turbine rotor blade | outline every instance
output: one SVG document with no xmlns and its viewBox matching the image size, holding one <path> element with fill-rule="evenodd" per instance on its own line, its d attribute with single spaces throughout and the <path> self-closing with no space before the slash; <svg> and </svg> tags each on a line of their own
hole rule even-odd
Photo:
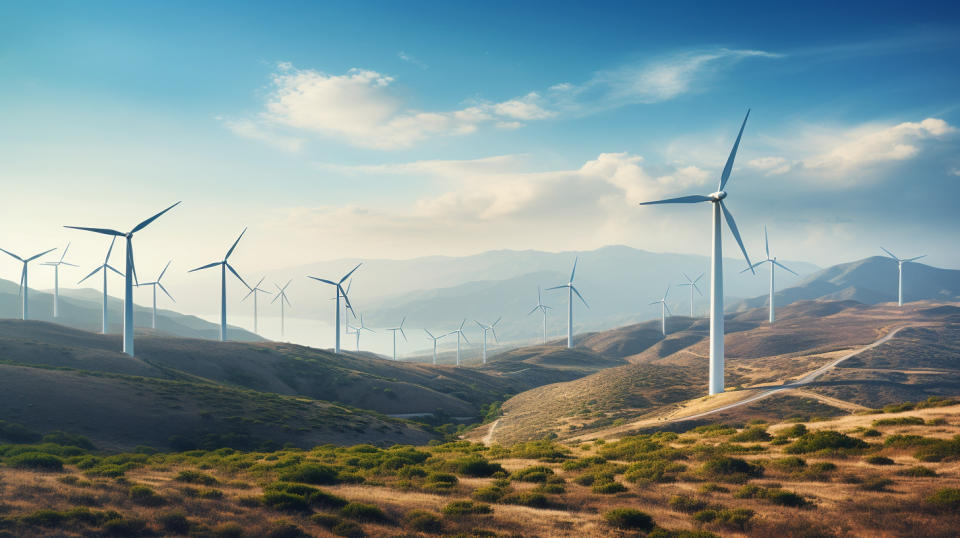
<svg viewBox="0 0 960 538">
<path fill-rule="evenodd" d="M 174 302 L 176 302 L 174 298 L 172 296 L 161 283 L 157 282 L 156 285 Z"/>
<path fill-rule="evenodd" d="M 247 230 L 246 226 L 244 229 L 238 237 L 237 239 L 228 251 L 225 257 L 224 256 L 224 261 L 226 261 L 231 255 Z"/>
<path fill-rule="evenodd" d="M 62 263 L 69 249 L 71 243 L 69 241 L 63 252 L 59 261 Z"/>
<path fill-rule="evenodd" d="M 4 252 L 18 260 L 18 261 L 25 262 L 25 260 L 17 255 L 10 252 L 4 249 L 0 248 L 0 251 Z"/>
<path fill-rule="evenodd" d="M 250 289 L 250 287 L 244 280 L 235 270 L 229 263 L 223 262 L 226 266 L 234 275 L 237 278 L 249 289 Z"/>
<path fill-rule="evenodd" d="M 755 274 L 751 263 L 740 236 L 737 226 L 731 213 L 726 208 L 724 202 L 718 202 L 729 227 L 735 238 L 751 270 Z"/>
<path fill-rule="evenodd" d="M 182 202 L 178 202 L 165 209 L 152 217 L 142 222 L 135 227 L 130 231 L 131 234 L 135 233 L 141 230 L 165 213 L 167 212 L 181 203 Z M 124 233 L 120 235 L 125 235 Z"/>
<path fill-rule="evenodd" d="M 880 248 L 892 258 L 898 261 L 899 263 L 900 259 L 899 258 L 883 247 L 881 246 Z"/>
<path fill-rule="evenodd" d="M 108 264 L 107 263 L 106 267 L 113 271 L 120 276 L 125 276 L 122 272 Z"/>
<path fill-rule="evenodd" d="M 337 283 L 329 280 L 311 276 L 308 276 L 308 278 L 335 286 L 339 287 Z"/>
<path fill-rule="evenodd" d="M 722 191 L 724 188 L 729 178 L 741 138 L 748 118 L 749 118 L 750 110 L 748 109 L 738 134 L 735 142 L 722 173 L 718 189 L 718 191 Z"/>
<path fill-rule="evenodd" d="M 588 309 L 590 308 L 588 304 L 577 289 L 575 287 L 571 286 L 570 287 L 571 289 L 583 303 Z"/>
<path fill-rule="evenodd" d="M 116 240 L 116 236 L 114 236 L 111 241 L 110 248 L 109 246 L 108 251 L 105 260 L 104 264 L 108 264 L 110 256 Z"/>
<path fill-rule="evenodd" d="M 571 283 L 575 280 L 574 279 L 576 268 L 578 261 L 578 257 L 576 257 L 575 260 L 575 262 L 573 266 L 573 269 L 571 273 L 570 281 Z"/>
<path fill-rule="evenodd" d="M 436 340 L 436 339 L 432 333 L 428 330 L 426 329 L 422 329 L 428 334 L 429 338 Z"/>
<path fill-rule="evenodd" d="M 639 205 L 649 205 L 673 203 L 695 203 L 711 201 L 710 197 L 699 195 L 689 195 L 680 197 L 640 203 Z"/>
<path fill-rule="evenodd" d="M 563 285 L 561 285 L 545 289 L 548 291 L 557 289 L 566 288 L 570 286 L 567 284 Z"/>
<path fill-rule="evenodd" d="M 209 264 L 189 270 L 188 272 L 193 272 L 204 269 L 214 267 L 220 265 L 221 265 L 225 262 L 214 262 Z"/>
<path fill-rule="evenodd" d="M 926 255 L 922 255 L 920 256 L 904 260 L 904 262 L 913 262 L 922 258 L 926 257 Z"/>
<path fill-rule="evenodd" d="M 169 267 L 172 261 L 173 260 L 169 260 L 165 267 L 160 274 L 157 280 L 158 283 L 162 278 Z"/>
<path fill-rule="evenodd" d="M 126 234 L 115 230 L 110 229 L 98 228 L 87 227 L 67 226 L 63 227 L 67 228 L 88 231 L 109 235 L 116 236 L 126 236 Z"/>
<path fill-rule="evenodd" d="M 359 263 L 349 272 L 342 278 L 340 279 L 339 283 L 343 282 L 353 274 L 362 264 L 362 263 L 363 262 Z"/>
<path fill-rule="evenodd" d="M 765 224 L 764 229 L 764 235 L 766 254 L 767 258 L 769 258 L 770 257 L 769 246 L 767 228 Z"/>
<path fill-rule="evenodd" d="M 795 275 L 799 276 L 796 272 L 790 269 L 784 265 L 779 262 L 774 260 L 772 263 L 786 270 Z"/>
<path fill-rule="evenodd" d="M 100 266 L 95 269 L 89 274 L 78 282 L 78 284 L 82 283 L 84 281 L 94 275 L 102 269 L 106 266 Z"/>
</svg>

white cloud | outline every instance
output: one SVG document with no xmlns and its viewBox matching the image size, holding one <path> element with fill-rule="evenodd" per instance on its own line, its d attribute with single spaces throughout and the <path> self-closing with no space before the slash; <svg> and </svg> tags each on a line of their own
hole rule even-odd
<svg viewBox="0 0 960 538">
<path fill-rule="evenodd" d="M 224 125 L 233 133 L 244 138 L 261 141 L 271 146 L 291 153 L 299 151 L 302 147 L 304 142 L 302 138 L 287 136 L 264 130 L 261 126 L 254 122 L 249 120 L 223 120 Z"/>
<path fill-rule="evenodd" d="M 960 176 L 960 168 L 953 168 L 949 170 L 949 172 L 950 174 L 956 176 Z"/>
<path fill-rule="evenodd" d="M 784 157 L 768 156 L 754 159 L 747 162 L 748 166 L 765 172 L 769 175 L 776 175 L 783 174 L 790 171 L 793 166 Z"/>
<path fill-rule="evenodd" d="M 424 70 L 428 69 L 428 66 L 417 58 L 410 54 L 404 51 L 399 51 L 397 54 L 398 58 L 404 61 L 412 64 Z"/>
</svg>

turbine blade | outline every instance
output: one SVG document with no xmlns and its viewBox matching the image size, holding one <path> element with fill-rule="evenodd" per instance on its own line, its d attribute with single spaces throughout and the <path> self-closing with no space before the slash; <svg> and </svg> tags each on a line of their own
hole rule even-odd
<svg viewBox="0 0 960 538">
<path fill-rule="evenodd" d="M 571 273 L 570 282 L 573 282 L 574 280 L 575 273 L 578 260 L 578 257 L 575 258 L 575 263 L 574 263 L 572 272 Z"/>
<path fill-rule="evenodd" d="M 466 319 L 464 318 L 461 323 L 459 329 L 461 332 L 465 323 Z"/>
<path fill-rule="evenodd" d="M 182 202 L 178 202 L 165 209 L 159 213 L 137 225 L 130 233 L 135 233 L 141 230 L 165 213 L 181 203 Z"/>
<path fill-rule="evenodd" d="M 746 268 L 740 272 L 741 274 L 746 272 L 749 271 L 753 271 L 754 268 L 758 267 L 764 263 L 768 260 L 764 260 L 759 262 L 758 262 L 749 267 Z"/>
<path fill-rule="evenodd" d="M 496 321 L 491 325 L 491 329 L 493 328 L 501 321 L 502 317 L 501 315 L 500 317 L 498 317 Z"/>
<path fill-rule="evenodd" d="M 669 315 L 672 315 L 672 312 L 666 302 L 664 302 L 664 307 L 666 311 Z"/>
<path fill-rule="evenodd" d="M 122 272 L 115 268 L 107 264 L 107 265 L 104 266 L 106 267 L 113 271 L 117 274 L 121 276 L 125 276 L 124 275 Z"/>
<path fill-rule="evenodd" d="M 796 272 L 790 269 L 784 265 L 777 261 L 773 261 L 772 263 L 786 270 L 795 275 L 799 276 Z"/>
<path fill-rule="evenodd" d="M 589 309 L 589 305 L 588 304 L 577 289 L 575 287 L 571 286 L 570 286 L 571 290 L 576 294 L 587 308 Z"/>
<path fill-rule="evenodd" d="M 428 330 L 427 329 L 423 329 L 428 335 L 430 339 L 436 339 L 432 333 Z"/>
<path fill-rule="evenodd" d="M 663 300 L 666 300 L 667 297 L 669 292 L 670 286 L 668 285 L 666 289 L 665 293 L 663 297 Z"/>
<path fill-rule="evenodd" d="M 405 333 L 402 328 L 402 327 L 398 330 L 400 330 L 401 334 L 403 337 L 405 342 L 408 341 L 406 335 L 405 337 Z"/>
<path fill-rule="evenodd" d="M 722 191 L 724 188 L 730 176 L 740 141 L 748 118 L 749 118 L 750 110 L 748 109 L 733 147 L 727 161 L 722 173 L 718 189 L 718 191 Z"/>
<path fill-rule="evenodd" d="M 638 205 L 649 205 L 673 203 L 694 203 L 711 201 L 710 197 L 699 195 L 689 195 L 680 197 L 641 203 Z"/>
<path fill-rule="evenodd" d="M 243 231 L 242 231 L 240 235 L 228 251 L 225 257 L 224 256 L 224 261 L 226 261 L 230 256 L 245 233 L 247 229 L 246 226 Z"/>
<path fill-rule="evenodd" d="M 168 291 L 161 283 L 157 282 L 156 285 L 174 302 L 176 302 L 174 298 L 172 296 Z"/>
<path fill-rule="evenodd" d="M 726 208 L 724 203 L 720 200 L 720 207 L 729 227 L 735 238 L 752 272 L 755 272 L 749 258 L 742 241 L 736 224 L 732 215 Z"/>
<path fill-rule="evenodd" d="M 705 274 L 701 272 L 693 281 L 694 284 L 700 280 L 704 275 Z"/>
<path fill-rule="evenodd" d="M 68 262 L 58 262 L 64 265 L 75 267 L 79 267 L 79 265 L 70 263 Z"/>
<path fill-rule="evenodd" d="M 540 309 L 542 305 L 539 305 L 535 307 L 527 314 L 529 315 L 533 314 L 535 312 L 539 309 Z"/>
<path fill-rule="evenodd" d="M 456 331 L 454 332 L 458 332 L 461 337 L 463 337 L 464 341 L 469 344 L 470 343 L 468 339 L 465 334 L 461 331 Z"/>
<path fill-rule="evenodd" d="M 4 249 L 0 248 L 0 251 L 4 252 L 18 260 L 22 262 L 26 261 L 25 260 L 17 255 L 10 252 Z"/>
<path fill-rule="evenodd" d="M 345 301 L 346 306 L 350 311 L 352 315 L 356 318 L 356 314 L 354 311 L 347 295 L 339 283 L 333 283 L 337 288 L 338 292 L 342 293 L 342 295 Z"/>
<path fill-rule="evenodd" d="M 276 302 L 277 300 L 282 298 L 284 294 L 280 293 L 275 296 L 273 300 L 270 301 L 270 304 L 272 304 Z"/>
<path fill-rule="evenodd" d="M 339 285 L 335 282 L 329 280 L 311 276 L 308 276 L 308 278 L 335 286 Z"/>
<path fill-rule="evenodd" d="M 474 320 L 477 325 L 483 330 L 487 330 L 486 329 L 479 321 Z"/>
<path fill-rule="evenodd" d="M 235 277 L 239 279 L 248 289 L 252 289 L 250 287 L 244 280 L 235 270 L 231 265 L 225 262 L 224 263 L 231 273 L 233 273 Z"/>
<path fill-rule="evenodd" d="M 262 283 L 265 278 L 266 277 L 262 277 L 258 282 L 253 288 L 257 290 Z M 262 290 L 260 291 L 264 291 L 266 290 Z"/>
<path fill-rule="evenodd" d="M 89 274 L 78 282 L 78 284 L 82 283 L 84 281 L 94 275 L 106 266 L 100 266 L 95 269 Z"/>
<path fill-rule="evenodd" d="M 282 292 L 284 292 L 288 286 L 289 286 L 292 281 L 292 278 L 291 280 L 287 280 L 289 281 L 279 290 Z"/>
<path fill-rule="evenodd" d="M 650 302 L 649 305 L 657 305 L 661 303 L 661 301 L 652 301 L 654 302 Z"/>
<path fill-rule="evenodd" d="M 109 259 L 111 255 L 112 251 L 112 249 L 114 246 L 116 240 L 116 236 L 114 236 L 111 241 L 111 243 L 106 256 L 104 264 L 108 264 L 109 263 Z"/>
<path fill-rule="evenodd" d="M 69 249 L 71 243 L 69 241 L 63 252 L 59 261 L 62 263 Z"/>
<path fill-rule="evenodd" d="M 695 285 L 697 284 L 692 284 L 694 288 L 698 293 L 698 294 L 702 296 L 703 294 L 700 289 Z"/>
<path fill-rule="evenodd" d="M 881 246 L 880 248 L 892 258 L 898 261 L 898 262 L 901 260 L 889 251 L 883 247 Z"/>
<path fill-rule="evenodd" d="M 764 227 L 764 235 L 765 245 L 766 255 L 768 259 L 770 256 L 769 249 L 769 245 L 767 229 L 766 224 Z"/>
<path fill-rule="evenodd" d="M 496 333 L 494 328 L 492 326 L 491 328 L 491 332 L 493 333 L 494 339 L 496 343 L 499 343 L 499 341 Z"/>
<path fill-rule="evenodd" d="M 169 267 L 172 261 L 171 259 L 166 265 L 160 274 L 157 280 L 158 283 L 162 278 Z"/>
<path fill-rule="evenodd" d="M 688 275 L 684 272 L 681 273 L 688 282 L 692 282 L 692 281 Z"/>
<path fill-rule="evenodd" d="M 243 302 L 251 295 L 256 291 L 256 288 L 251 288 L 248 292 L 241 300 L 241 302 Z"/>
<path fill-rule="evenodd" d="M 45 255 L 54 250 L 56 250 L 56 248 L 52 249 L 50 249 L 39 254 L 37 254 L 23 261 L 28 262 L 29 262 L 34 260 Z"/>
<path fill-rule="evenodd" d="M 926 255 L 922 255 L 917 257 L 916 257 L 905 260 L 903 261 L 908 262 L 912 262 L 920 259 L 926 257 Z"/>
<path fill-rule="evenodd" d="M 220 265 L 221 265 L 225 262 L 214 262 L 209 264 L 189 270 L 188 272 L 193 272 L 204 269 L 214 267 Z"/>
<path fill-rule="evenodd" d="M 283 298 L 283 299 L 287 304 L 288 306 L 292 307 L 292 305 L 285 294 L 282 294 Z"/>
<path fill-rule="evenodd" d="M 109 235 L 118 236 L 124 236 L 127 234 L 114 230 L 110 229 L 98 228 L 85 227 L 69 226 L 63 226 L 67 228 L 88 231 Z"/>
<path fill-rule="evenodd" d="M 362 264 L 362 263 L 363 262 L 359 263 L 349 272 L 342 278 L 340 279 L 339 283 L 343 282 L 351 276 Z"/>
<path fill-rule="evenodd" d="M 135 262 L 133 249 L 132 245 L 132 241 L 128 238 L 127 249 L 127 256 L 129 260 L 129 266 L 133 274 L 134 282 L 137 283 L 138 279 L 135 267 Z"/>
<path fill-rule="evenodd" d="M 564 284 L 566 285 L 561 285 L 549 288 L 548 287 L 546 291 L 547 291 L 564 288 L 566 288 L 570 285 Z"/>
</svg>

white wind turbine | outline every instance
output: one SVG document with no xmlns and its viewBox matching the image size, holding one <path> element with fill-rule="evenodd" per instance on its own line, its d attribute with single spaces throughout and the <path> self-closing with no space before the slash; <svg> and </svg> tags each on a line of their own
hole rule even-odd
<svg viewBox="0 0 960 538">
<path fill-rule="evenodd" d="M 538 310 L 542 311 L 543 323 L 543 330 L 542 341 L 544 345 L 546 343 L 547 321 L 547 310 L 553 308 L 542 304 L 540 287 L 538 285 L 538 303 L 527 315 L 531 315 Z"/>
<path fill-rule="evenodd" d="M 123 332 L 123 352 L 131 356 L 134 355 L 134 319 L 133 287 L 136 277 L 132 241 L 134 234 L 144 228 L 162 215 L 181 203 L 177 202 L 157 214 L 142 222 L 126 233 L 111 229 L 69 226 L 67 228 L 89 231 L 117 237 L 124 237 L 126 241 L 126 253 L 124 303 Z"/>
<path fill-rule="evenodd" d="M 501 317 L 498 317 L 496 321 L 489 325 L 485 325 L 476 320 L 475 319 L 475 323 L 481 328 L 483 334 L 482 361 L 483 364 L 486 364 L 487 354 L 487 333 L 489 330 L 493 334 L 495 342 L 499 343 L 499 341 L 495 331 L 495 326 L 501 321 Z"/>
<path fill-rule="evenodd" d="M 364 325 L 362 314 L 360 314 L 359 319 L 359 326 L 352 327 L 353 329 L 353 333 L 356 337 L 356 350 L 359 354 L 360 350 L 359 342 L 360 344 L 360 337 L 361 331 L 365 330 L 371 332 L 375 332 Z M 348 322 L 348 332 L 350 327 Z"/>
<path fill-rule="evenodd" d="M 693 318 L 694 316 L 694 295 L 693 293 L 695 289 L 698 294 L 702 296 L 702 292 L 700 290 L 697 286 L 697 282 L 702 278 L 703 274 L 704 273 L 700 273 L 696 278 L 691 280 L 687 274 L 682 272 L 682 274 L 687 281 L 686 283 L 679 284 L 678 287 L 682 287 L 687 286 L 690 288 L 690 317 Z"/>
<path fill-rule="evenodd" d="M 29 262 L 33 261 L 57 249 L 53 248 L 25 259 L 4 249 L 0 249 L 0 251 L 8 254 L 22 263 L 20 286 L 21 297 L 22 301 L 21 310 L 21 316 L 22 320 L 29 320 L 28 307 L 28 266 Z"/>
<path fill-rule="evenodd" d="M 797 275 L 794 271 L 777 261 L 776 257 L 770 258 L 769 244 L 766 225 L 764 227 L 764 238 L 766 255 L 766 259 L 754 264 L 749 268 L 740 272 L 742 273 L 757 267 L 765 263 L 770 263 L 770 275 L 769 298 L 769 323 L 773 324 L 775 320 L 775 305 L 774 301 L 775 291 L 774 275 L 776 266 Z"/>
<path fill-rule="evenodd" d="M 666 337 L 666 316 L 669 312 L 671 316 L 672 313 L 667 305 L 666 299 L 670 288 L 669 284 L 662 298 L 659 300 L 651 302 L 650 305 L 654 305 L 658 304 L 661 305 L 661 325 L 662 335 Z"/>
<path fill-rule="evenodd" d="M 748 110 L 730 154 L 721 174 L 718 190 L 710 195 L 694 195 L 643 203 L 639 205 L 674 203 L 690 203 L 709 202 L 713 204 L 712 211 L 711 291 L 710 334 L 709 394 L 716 394 L 724 392 L 724 326 L 722 256 L 722 245 L 721 241 L 722 221 L 721 216 L 725 219 L 745 258 L 748 265 L 752 265 L 744 247 L 733 217 L 722 202 L 728 194 L 723 190 L 730 176 L 743 131 L 749 114 Z"/>
<path fill-rule="evenodd" d="M 341 349 L 340 340 L 341 336 L 340 329 L 340 298 L 343 297 L 346 306 L 353 312 L 347 293 L 341 284 L 348 279 L 363 263 L 359 263 L 354 268 L 338 281 L 335 282 L 330 280 L 324 279 L 318 277 L 308 276 L 308 278 L 324 283 L 332 285 L 336 287 L 335 328 L 335 353 L 339 354 Z M 346 333 L 350 334 L 349 328 L 350 328 L 348 321 Z"/>
<path fill-rule="evenodd" d="M 460 342 L 461 338 L 468 343 L 470 342 L 466 337 L 462 330 L 465 323 L 466 319 L 464 319 L 458 329 L 457 329 L 447 334 L 450 335 L 457 334 L 457 347 L 456 366 L 460 367 L 461 347 Z"/>
<path fill-rule="evenodd" d="M 254 313 L 254 333 L 259 335 L 258 326 L 258 308 L 257 293 L 260 292 L 261 293 L 272 294 L 272 292 L 259 288 L 265 278 L 264 276 L 248 293 L 241 301 L 245 301 L 250 295 L 253 295 Z"/>
<path fill-rule="evenodd" d="M 435 365 L 437 364 L 437 342 L 441 339 L 454 333 L 446 333 L 439 336 L 434 336 L 429 330 L 425 329 L 424 330 L 428 335 L 428 336 L 433 342 L 433 360 L 432 364 Z"/>
<path fill-rule="evenodd" d="M 172 296 L 160 282 L 172 261 L 171 259 L 166 265 L 156 280 L 152 282 L 138 283 L 135 285 L 140 286 L 152 286 L 152 328 L 156 330 L 157 324 L 157 290 L 158 286 L 173 302 L 176 302 Z"/>
<path fill-rule="evenodd" d="M 905 263 L 913 262 L 922 258 L 926 257 L 926 255 L 922 255 L 914 258 L 904 259 L 899 258 L 886 249 L 882 247 L 880 248 L 898 263 L 898 306 L 903 306 L 903 289 L 902 285 L 903 265 Z"/>
<path fill-rule="evenodd" d="M 57 262 L 43 262 L 42 265 L 51 266 L 54 268 L 55 283 L 53 299 L 53 317 L 55 318 L 59 317 L 59 266 L 62 265 L 77 267 L 77 265 L 63 261 L 70 246 L 69 241 L 60 258 Z"/>
<path fill-rule="evenodd" d="M 573 319 L 573 303 L 572 299 L 574 292 L 587 308 L 589 308 L 589 306 L 585 300 L 573 284 L 578 258 L 575 258 L 575 263 L 574 263 L 569 282 L 566 284 L 548 288 L 548 291 L 557 289 L 568 288 L 568 308 L 567 347 L 572 349 Z M 546 315 L 545 310 L 543 315 Z"/>
<path fill-rule="evenodd" d="M 99 271 L 103 270 L 103 291 L 102 314 L 102 334 L 107 334 L 108 330 L 108 304 L 107 281 L 108 270 L 112 271 L 121 276 L 125 276 L 121 272 L 109 264 L 109 259 L 116 240 L 116 235 L 112 240 L 103 264 L 95 269 L 89 274 L 78 282 L 78 285 L 95 274 Z"/>
<path fill-rule="evenodd" d="M 281 335 L 283 338 L 285 329 L 284 324 L 284 302 L 286 302 L 288 306 L 292 306 L 286 296 L 285 291 L 292 281 L 291 279 L 282 287 L 276 284 L 274 285 L 278 290 L 277 294 L 271 302 L 271 304 L 279 300 L 281 305 Z"/>
<path fill-rule="evenodd" d="M 220 266 L 221 270 L 221 312 L 220 335 L 220 342 L 227 341 L 227 297 L 226 284 L 227 280 L 226 275 L 228 269 L 249 291 L 250 287 L 238 273 L 228 262 L 229 257 L 231 256 L 237 245 L 245 233 L 247 228 L 244 228 L 240 235 L 227 252 L 223 260 L 210 263 L 193 269 L 187 272 L 193 272 L 213 267 Z"/>
<path fill-rule="evenodd" d="M 405 321 L 405 317 L 404 317 L 398 327 L 391 328 L 385 329 L 392 332 L 393 346 L 393 360 L 395 361 L 397 360 L 396 349 L 396 334 L 398 330 L 403 337 L 405 342 L 407 341 L 403 327 Z"/>
</svg>

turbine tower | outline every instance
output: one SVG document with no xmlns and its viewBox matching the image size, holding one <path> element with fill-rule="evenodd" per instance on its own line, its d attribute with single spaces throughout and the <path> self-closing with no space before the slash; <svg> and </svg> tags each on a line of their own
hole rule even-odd
<svg viewBox="0 0 960 538">
<path fill-rule="evenodd" d="M 670 288 L 668 284 L 664 296 L 659 300 L 651 302 L 650 305 L 661 304 L 661 325 L 662 335 L 666 337 L 666 322 L 665 322 L 667 313 L 671 313 L 669 314 L 672 315 L 672 313 L 667 305 L 666 300 Z"/>
<path fill-rule="evenodd" d="M 547 310 L 553 308 L 542 304 L 541 295 L 541 290 L 538 285 L 538 303 L 527 315 L 531 315 L 538 310 L 542 311 L 543 323 L 543 344 L 546 344 L 547 320 Z"/>
<path fill-rule="evenodd" d="M 228 262 L 229 257 L 231 256 L 237 245 L 245 233 L 247 228 L 244 228 L 240 235 L 227 252 L 223 260 L 210 263 L 206 265 L 193 269 L 187 272 L 193 272 L 213 267 L 220 266 L 221 272 L 221 312 L 220 335 L 220 342 L 227 341 L 227 301 L 226 284 L 227 280 L 226 275 L 228 269 L 249 291 L 250 287 Z"/>
<path fill-rule="evenodd" d="M 548 291 L 557 289 L 568 288 L 568 309 L 567 346 L 568 348 L 572 348 L 573 321 L 573 303 L 572 299 L 574 292 L 587 308 L 589 308 L 589 306 L 585 300 L 573 284 L 578 258 L 575 258 L 575 263 L 574 263 L 569 282 L 566 284 L 548 288 Z"/>
<path fill-rule="evenodd" d="M 499 341 L 495 331 L 495 326 L 501 321 L 501 317 L 498 317 L 496 321 L 489 325 L 485 325 L 476 320 L 474 321 L 481 329 L 483 333 L 482 362 L 484 364 L 486 364 L 487 352 L 487 333 L 489 330 L 493 334 L 495 342 L 499 343 Z"/>
<path fill-rule="evenodd" d="M 711 292 L 710 331 L 709 394 L 716 394 L 724 392 L 724 326 L 722 256 L 722 246 L 721 237 L 722 225 L 721 218 L 725 219 L 747 262 L 748 266 L 752 266 L 732 215 L 722 202 L 729 194 L 723 190 L 730 176 L 743 131 L 750 112 L 748 110 L 720 178 L 718 190 L 710 195 L 694 195 L 643 203 L 639 205 L 674 203 L 690 203 L 709 202 L 713 204 L 712 211 Z"/>
<path fill-rule="evenodd" d="M 134 322 L 133 285 L 136 279 L 132 240 L 135 233 L 143 229 L 162 215 L 181 203 L 179 201 L 157 214 L 143 221 L 126 233 L 110 229 L 69 226 L 65 227 L 119 237 L 124 237 L 126 241 L 126 256 L 125 275 L 123 333 L 123 352 L 131 356 L 134 356 Z"/>
<path fill-rule="evenodd" d="M 362 314 L 360 314 L 359 319 L 360 325 L 355 327 L 351 327 L 354 329 L 353 333 L 356 337 L 356 350 L 359 354 L 360 350 L 359 344 L 361 331 L 364 330 L 371 332 L 375 332 L 364 325 Z M 351 328 L 348 322 L 348 330 Z"/>
<path fill-rule="evenodd" d="M 254 333 L 259 335 L 258 326 L 258 309 L 257 292 L 271 294 L 269 291 L 259 288 L 265 278 L 264 276 L 248 293 L 241 301 L 245 301 L 250 295 L 253 295 L 254 301 Z"/>
<path fill-rule="evenodd" d="M 432 364 L 435 365 L 437 364 L 437 342 L 441 339 L 454 333 L 446 333 L 439 336 L 434 336 L 429 330 L 425 329 L 424 330 L 428 335 L 429 338 L 433 340 L 433 360 Z"/>
<path fill-rule="evenodd" d="M 286 302 L 288 306 L 292 306 L 286 296 L 285 291 L 292 281 L 291 279 L 282 287 L 276 284 L 274 285 L 278 290 L 277 294 L 271 302 L 271 304 L 279 300 L 281 305 L 281 335 L 283 338 L 285 329 L 284 324 L 284 302 Z"/>
<path fill-rule="evenodd" d="M 89 274 L 78 282 L 78 285 L 95 274 L 99 271 L 103 270 L 103 291 L 102 314 L 102 334 L 107 334 L 108 330 L 108 304 L 107 281 L 108 269 L 121 276 L 125 276 L 121 272 L 109 264 L 109 259 L 116 240 L 116 236 L 114 236 L 111 241 L 108 251 L 103 264 L 95 269 Z"/>
<path fill-rule="evenodd" d="M 774 301 L 775 289 L 774 278 L 775 268 L 779 267 L 797 275 L 794 271 L 777 261 L 776 257 L 770 258 L 769 244 L 766 225 L 764 227 L 764 238 L 766 255 L 766 259 L 754 264 L 748 269 L 741 271 L 742 273 L 757 267 L 765 263 L 770 263 L 769 311 L 769 323 L 773 324 L 775 320 L 775 310 Z"/>
<path fill-rule="evenodd" d="M 343 297 L 346 306 L 350 309 L 351 313 L 356 317 L 349 300 L 347 294 L 342 285 L 342 283 L 348 279 L 363 263 L 358 263 L 356 266 L 337 282 L 312 276 L 308 276 L 308 278 L 324 283 L 335 286 L 336 290 L 335 325 L 335 353 L 339 354 L 341 350 L 340 340 L 341 336 L 340 329 L 340 298 Z M 346 333 L 350 335 L 349 326 L 349 322 L 347 322 L 347 328 Z"/>
<path fill-rule="evenodd" d="M 904 259 L 899 258 L 886 249 L 882 247 L 880 248 L 898 263 L 898 306 L 903 307 L 903 299 L 902 274 L 903 264 L 906 263 L 913 262 L 922 258 L 926 257 L 926 255 L 922 255 L 914 258 Z"/>
<path fill-rule="evenodd" d="M 693 293 L 695 289 L 698 294 L 702 296 L 702 293 L 696 284 L 702 277 L 704 273 L 700 273 L 696 278 L 691 280 L 689 276 L 685 273 L 681 273 L 687 281 L 686 283 L 679 284 L 678 287 L 682 287 L 687 286 L 690 288 L 690 317 L 693 318 L 694 316 L 694 297 Z"/>
<path fill-rule="evenodd" d="M 42 265 L 51 266 L 54 268 L 55 283 L 53 299 L 53 317 L 55 318 L 59 317 L 59 266 L 62 265 L 77 267 L 77 265 L 63 261 L 70 245 L 69 241 L 63 252 L 60 259 L 56 262 L 43 262 Z"/>
<path fill-rule="evenodd" d="M 465 323 L 466 319 L 464 319 L 458 329 L 452 331 L 447 335 L 457 334 L 457 347 L 456 366 L 459 367 L 460 365 L 461 350 L 461 346 L 460 342 L 461 338 L 468 343 L 470 343 L 463 332 L 463 327 Z"/>
<path fill-rule="evenodd" d="M 393 360 L 395 361 L 397 360 L 396 349 L 396 334 L 399 330 L 404 339 L 404 341 L 408 341 L 403 330 L 403 326 L 405 321 L 405 317 L 404 317 L 398 327 L 386 329 L 392 332 L 393 342 Z"/>
<path fill-rule="evenodd" d="M 8 254 L 22 263 L 20 286 L 21 297 L 22 301 L 21 312 L 21 316 L 22 320 L 29 320 L 28 307 L 28 266 L 29 262 L 33 261 L 57 249 L 53 248 L 25 259 L 4 249 L 0 249 L 0 251 Z"/>
<path fill-rule="evenodd" d="M 166 264 L 166 265 L 156 280 L 152 282 L 138 283 L 135 285 L 140 286 L 152 286 L 152 328 L 157 329 L 157 290 L 158 286 L 173 302 L 176 302 L 172 296 L 160 282 L 172 260 Z"/>
</svg>

